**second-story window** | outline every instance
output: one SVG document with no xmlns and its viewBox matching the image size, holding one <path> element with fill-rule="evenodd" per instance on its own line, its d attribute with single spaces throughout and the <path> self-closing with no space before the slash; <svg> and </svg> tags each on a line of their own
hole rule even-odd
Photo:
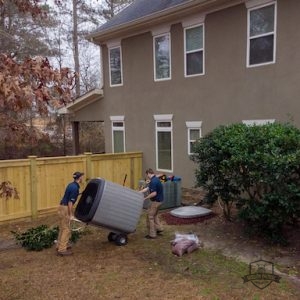
<svg viewBox="0 0 300 300">
<path fill-rule="evenodd" d="M 157 81 L 162 80 L 166 80 L 171 78 L 171 58 L 170 51 L 171 53 L 170 40 L 170 34 L 168 33 L 166 34 L 159 35 L 153 37 L 154 59 L 154 80 Z"/>
<path fill-rule="evenodd" d="M 248 46 L 247 65 L 248 67 L 265 64 L 274 63 L 275 61 L 276 37 L 276 3 L 272 3 L 271 5 L 266 5 L 252 8 L 248 10 Z"/>
<path fill-rule="evenodd" d="M 189 27 L 184 29 L 185 51 L 185 76 L 191 76 L 200 75 L 204 74 L 204 25 L 199 25 L 197 26 Z"/>
<path fill-rule="evenodd" d="M 119 86 L 123 84 L 122 65 L 122 57 L 121 48 L 119 45 L 118 47 L 110 48 L 109 49 L 109 59 L 110 79 L 110 86 Z"/>
</svg>

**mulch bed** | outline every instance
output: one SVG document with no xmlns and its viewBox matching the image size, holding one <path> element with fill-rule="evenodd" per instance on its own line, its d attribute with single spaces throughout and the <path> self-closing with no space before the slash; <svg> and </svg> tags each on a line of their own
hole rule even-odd
<svg viewBox="0 0 300 300">
<path fill-rule="evenodd" d="M 180 225 L 196 223 L 200 223 L 204 221 L 212 218 L 218 215 L 214 213 L 212 213 L 210 214 L 205 216 L 188 218 L 184 218 L 176 217 L 172 215 L 168 212 L 161 214 L 162 219 L 169 225 Z"/>
</svg>

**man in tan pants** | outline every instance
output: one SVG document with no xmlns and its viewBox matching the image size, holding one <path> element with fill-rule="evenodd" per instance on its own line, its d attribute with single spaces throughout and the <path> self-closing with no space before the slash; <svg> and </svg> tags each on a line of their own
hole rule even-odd
<svg viewBox="0 0 300 300">
<path fill-rule="evenodd" d="M 143 199 L 150 199 L 151 201 L 150 207 L 148 208 L 147 213 L 148 213 L 147 220 L 147 226 L 149 233 L 149 234 L 145 236 L 145 238 L 150 239 L 155 239 L 157 236 L 157 234 L 161 234 L 163 230 L 159 218 L 158 214 L 158 210 L 163 201 L 163 187 L 158 177 L 156 177 L 152 169 L 147 169 L 146 171 L 146 175 L 150 181 L 149 186 L 142 190 L 140 191 L 144 193 L 148 191 L 149 191 L 149 194 Z"/>
<path fill-rule="evenodd" d="M 71 231 L 70 222 L 73 217 L 74 219 L 73 212 L 73 207 L 77 199 L 79 194 L 80 184 L 82 180 L 84 173 L 80 172 L 74 172 L 73 177 L 74 181 L 68 184 L 65 191 L 64 195 L 61 201 L 58 209 L 58 213 L 60 220 L 59 228 L 59 232 L 57 246 L 57 255 L 61 256 L 65 256 L 72 255 L 73 253 L 70 246 L 68 246 L 69 240 L 71 236 Z"/>
</svg>

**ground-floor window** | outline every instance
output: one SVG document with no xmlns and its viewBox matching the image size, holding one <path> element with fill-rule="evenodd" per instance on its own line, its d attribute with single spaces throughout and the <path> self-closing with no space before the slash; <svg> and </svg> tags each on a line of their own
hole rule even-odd
<svg viewBox="0 0 300 300">
<path fill-rule="evenodd" d="M 125 127 L 124 116 L 112 116 L 110 117 L 112 124 L 112 152 L 115 153 L 125 152 Z"/>
<path fill-rule="evenodd" d="M 171 172 L 173 171 L 173 142 L 172 121 L 173 115 L 154 115 L 155 124 L 156 138 L 156 169 L 160 171 L 164 171 Z"/>
<path fill-rule="evenodd" d="M 201 129 L 202 123 L 201 121 L 188 121 L 186 122 L 188 141 L 188 155 L 190 155 L 194 154 L 194 152 L 193 148 L 195 143 L 202 135 Z"/>
</svg>

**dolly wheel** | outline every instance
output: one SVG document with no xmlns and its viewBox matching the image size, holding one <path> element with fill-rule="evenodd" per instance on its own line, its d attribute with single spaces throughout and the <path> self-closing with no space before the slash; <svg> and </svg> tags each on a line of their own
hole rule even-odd
<svg viewBox="0 0 300 300">
<path fill-rule="evenodd" d="M 107 237 L 109 242 L 112 242 L 116 240 L 117 234 L 113 232 L 111 232 L 107 235 L 109 236 Z"/>
<path fill-rule="evenodd" d="M 127 235 L 123 234 L 119 234 L 119 236 L 118 234 L 115 240 L 115 243 L 119 246 L 123 246 L 127 244 L 128 242 L 128 240 Z"/>
</svg>

